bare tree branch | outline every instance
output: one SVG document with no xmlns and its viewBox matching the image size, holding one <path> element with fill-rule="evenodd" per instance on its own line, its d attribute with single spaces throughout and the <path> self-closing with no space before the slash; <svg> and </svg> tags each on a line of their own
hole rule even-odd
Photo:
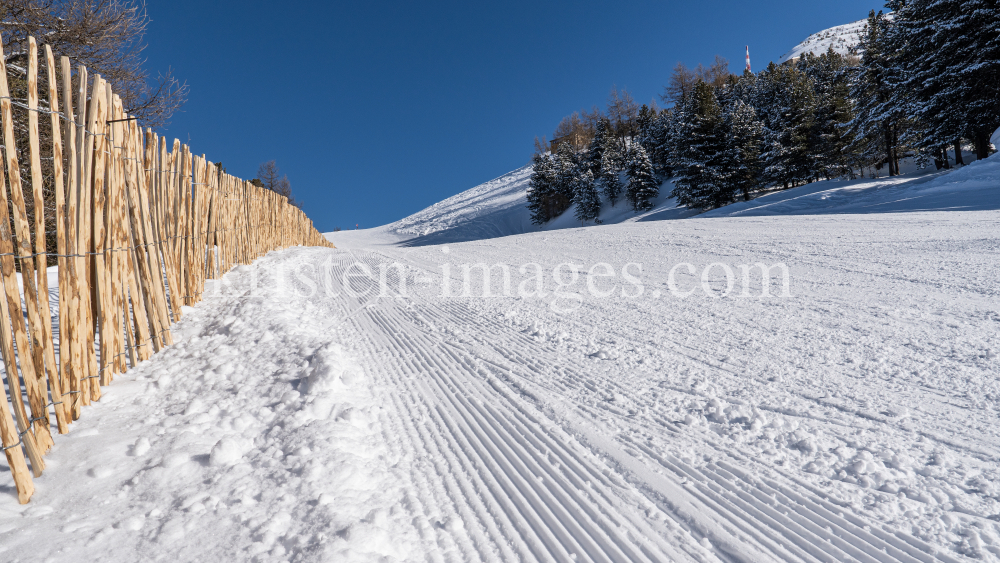
<svg viewBox="0 0 1000 563">
<path fill-rule="evenodd" d="M 186 101 L 188 85 L 178 80 L 169 69 L 151 81 L 143 53 L 146 46 L 143 40 L 149 21 L 144 3 L 125 0 L 0 0 L 0 30 L 3 34 L 6 61 L 9 68 L 23 72 L 27 65 L 27 38 L 32 35 L 42 44 L 49 44 L 58 55 L 70 57 L 75 62 L 87 66 L 91 75 L 99 73 L 122 99 L 127 112 L 137 117 L 144 126 L 159 127 L 167 124 L 170 118 Z"/>
</svg>

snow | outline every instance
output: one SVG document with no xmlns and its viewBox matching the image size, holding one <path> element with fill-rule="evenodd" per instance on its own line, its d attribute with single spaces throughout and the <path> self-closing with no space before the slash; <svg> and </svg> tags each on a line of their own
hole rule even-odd
<svg viewBox="0 0 1000 563">
<path fill-rule="evenodd" d="M 653 560 L 809 560 L 824 552 L 832 560 L 991 560 L 1000 555 L 1000 528 L 992 517 L 999 512 L 997 463 L 1000 441 L 994 422 L 999 408 L 1000 313 L 995 254 L 1000 217 L 995 210 L 830 214 L 817 196 L 816 213 L 806 214 L 806 202 L 791 215 L 762 217 L 708 217 L 561 230 L 437 246 L 378 246 L 350 251 L 377 272 L 377 264 L 398 261 L 412 267 L 414 280 L 431 278 L 401 301 L 383 300 L 378 306 L 382 338 L 396 343 L 386 355 L 413 356 L 413 361 L 370 360 L 389 373 L 403 369 L 402 381 L 440 381 L 423 400 L 430 406 L 465 395 L 468 406 L 443 407 L 440 421 L 418 418 L 424 451 L 438 432 L 459 432 L 463 424 L 500 425 L 511 419 L 510 441 L 526 435 L 518 456 L 553 451 L 544 441 L 554 434 L 560 447 L 592 453 L 577 463 L 614 476 L 605 494 L 627 500 L 612 517 L 628 526 L 652 526 L 630 536 L 664 540 L 646 547 Z M 441 300 L 438 287 L 443 264 L 537 264 L 547 273 L 568 262 L 581 264 L 581 272 L 602 261 L 619 273 L 628 262 L 642 263 L 643 294 L 633 298 L 596 299 L 587 294 L 582 278 L 573 288 L 582 299 L 572 312 L 549 281 L 547 298 L 505 297 Z M 700 291 L 684 300 L 670 294 L 670 270 L 687 261 L 700 273 L 711 264 L 786 263 L 790 270 L 790 298 L 718 298 Z M 923 176 L 917 186 L 952 186 L 956 202 L 979 198 L 966 184 L 998 182 L 973 176 L 994 166 L 996 159 L 943 175 Z M 495 544 L 528 542 L 532 531 L 552 528 L 513 507 L 530 525 L 527 531 L 501 537 Z M 853 185 L 896 202 L 903 181 L 884 179 L 881 187 Z M 530 471 L 561 487 L 558 453 L 548 472 L 544 464 Z M 443 456 L 479 458 L 461 438 Z M 680 288 L 697 287 L 700 275 L 681 277 Z M 479 402 L 494 415 L 469 412 Z M 713 291 L 725 288 L 719 272 Z M 462 498 L 460 481 L 450 498 Z M 492 559 L 481 553 L 465 559 Z"/>
<path fill-rule="evenodd" d="M 456 242 L 458 238 L 473 240 L 518 234 L 531 231 L 530 216 L 525 207 L 525 194 L 532 170 L 529 165 L 437 203 L 411 216 L 389 225 L 385 228 L 388 232 L 411 239 L 417 238 L 430 243 L 440 240 Z M 452 232 L 456 225 L 461 225 L 462 235 L 457 235 Z"/>
<path fill-rule="evenodd" d="M 353 561 L 407 558 L 408 545 L 417 536 L 409 522 L 400 522 L 404 493 L 382 437 L 380 415 L 384 399 L 340 339 L 336 319 L 304 300 L 287 301 L 285 291 L 275 284 L 266 258 L 227 275 L 216 298 L 191 309 L 175 330 L 178 343 L 116 380 L 57 443 L 47 460 L 50 469 L 36 483 L 37 491 L 30 505 L 18 505 L 9 485 L 0 501 L 0 559 L 7 561 L 44 559 L 98 561 L 173 560 L 282 560 L 305 551 L 322 560 Z M 260 281 L 257 293 L 248 291 L 253 280 Z"/>
<path fill-rule="evenodd" d="M 456 219 L 439 246 L 415 244 L 389 229 L 327 235 L 369 263 L 405 262 L 434 288 L 443 264 L 518 264 L 537 263 L 548 273 L 565 263 L 578 263 L 583 274 L 595 263 L 608 262 L 617 273 L 629 262 L 642 264 L 643 293 L 634 299 L 594 299 L 578 284 L 579 301 L 558 296 L 550 283 L 548 298 L 467 298 L 448 305 L 454 313 L 431 315 L 422 310 L 413 326 L 440 333 L 469 356 L 489 385 L 507 398 L 517 396 L 540 411 L 539 418 L 569 433 L 645 499 L 629 503 L 657 508 L 646 521 L 683 524 L 692 537 L 673 536 L 671 558 L 711 560 L 699 547 L 728 558 L 750 560 L 845 559 L 874 554 L 874 560 L 1000 560 L 1000 474 L 996 471 L 1000 445 L 993 421 L 1000 410 L 1000 313 L 995 253 L 1000 213 L 1000 155 L 950 171 L 917 170 L 908 162 L 902 177 L 819 182 L 695 216 L 662 196 L 655 211 L 642 217 L 619 209 L 603 227 L 578 229 L 569 211 L 540 232 L 479 240 Z M 759 263 L 788 265 L 790 299 L 718 297 L 726 288 L 721 266 Z M 687 262 L 697 274 L 680 270 L 682 289 L 696 288 L 707 266 L 717 264 L 711 290 L 682 299 L 671 294 L 671 269 Z M 407 308 L 439 302 L 439 290 L 408 296 Z M 434 213 L 424 212 L 423 224 L 435 224 Z M 480 214 L 490 207 L 485 196 L 479 200 Z M 414 374 L 432 374 L 437 368 L 418 368 Z M 392 330 L 414 331 L 403 322 Z"/>
<path fill-rule="evenodd" d="M 798 58 L 808 53 L 818 56 L 824 54 L 832 47 L 835 52 L 844 55 L 850 54 L 854 48 L 860 44 L 861 34 L 867 24 L 867 19 L 866 19 L 830 28 L 811 35 L 780 58 L 778 62 L 780 64 L 794 58 Z"/>
<path fill-rule="evenodd" d="M 543 232 L 518 221 L 527 172 L 522 169 L 383 228 L 327 234 L 339 248 L 295 248 L 273 253 L 225 275 L 176 327 L 175 344 L 117 379 L 54 446 L 31 504 L 19 505 L 10 483 L 0 496 L 0 560 L 185 561 L 943 561 L 1000 560 L 1000 274 L 996 266 L 1000 217 L 1000 155 L 948 172 L 923 171 L 892 179 L 820 182 L 694 216 L 662 195 L 653 211 L 638 215 L 623 207 L 606 210 L 605 225 L 582 228 L 569 211 Z M 486 298 L 476 277 L 463 294 L 463 266 L 493 265 L 494 287 Z M 503 291 L 498 264 L 510 268 L 510 291 Z M 773 266 L 766 295 L 760 271 L 754 265 Z"/>
</svg>

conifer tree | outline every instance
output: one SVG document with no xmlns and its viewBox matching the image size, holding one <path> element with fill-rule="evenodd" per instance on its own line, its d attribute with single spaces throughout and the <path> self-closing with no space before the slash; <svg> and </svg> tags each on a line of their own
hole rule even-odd
<svg viewBox="0 0 1000 563">
<path fill-rule="evenodd" d="M 614 147 L 605 151 L 603 155 L 601 176 L 599 179 L 602 191 L 613 207 L 616 205 L 617 201 L 622 195 L 623 187 L 620 180 L 619 174 L 621 166 L 616 144 L 612 143 Z"/>
<path fill-rule="evenodd" d="M 630 147 L 627 169 L 628 182 L 625 189 L 625 197 L 632 205 L 636 212 L 652 209 L 654 200 L 659 194 L 659 184 L 654 177 L 651 162 L 645 150 L 638 143 Z"/>
<path fill-rule="evenodd" d="M 675 177 L 674 188 L 671 194 L 677 200 L 678 204 L 701 208 L 722 205 L 731 201 L 732 193 L 722 173 L 726 148 L 726 141 L 722 111 L 718 104 L 715 92 L 707 83 L 699 82 L 678 113 L 675 136 L 676 143 L 674 159 Z"/>
<path fill-rule="evenodd" d="M 636 140 L 645 147 L 648 153 L 649 142 L 651 137 L 651 130 L 656 116 L 656 112 L 644 103 L 639 110 L 636 119 Z"/>
<path fill-rule="evenodd" d="M 813 166 L 816 177 L 823 176 L 827 178 L 853 175 L 850 150 L 853 140 L 849 130 L 846 126 L 854 117 L 850 97 L 850 64 L 847 57 L 834 51 L 832 45 L 827 52 L 817 57 L 809 53 L 799 61 L 798 66 L 813 82 L 815 97 L 815 110 L 810 142 L 814 162 Z"/>
<path fill-rule="evenodd" d="M 902 138 L 939 154 L 946 145 L 954 145 L 956 152 L 956 162 L 961 162 L 962 113 L 954 104 L 956 100 L 939 96 L 955 78 L 954 45 L 949 46 L 948 32 L 942 33 L 944 27 L 949 27 L 949 10 L 945 3 L 921 0 L 905 3 L 890 0 L 886 5 L 895 8 L 892 19 L 885 18 L 881 36 L 881 48 L 885 56 L 862 61 L 863 65 L 871 63 L 875 65 L 874 70 L 880 70 L 879 65 L 889 67 L 884 77 L 891 91 L 891 105 L 898 108 L 909 117 L 919 120 L 920 126 L 904 133 Z"/>
<path fill-rule="evenodd" d="M 533 167 L 526 195 L 532 223 L 539 225 L 548 221 L 553 217 L 555 189 L 555 174 L 551 157 L 545 154 L 537 153 L 533 156 L 532 163 Z"/>
<path fill-rule="evenodd" d="M 960 84 L 952 91 L 965 102 L 966 121 L 969 125 L 968 132 L 975 142 L 978 159 L 988 158 L 991 134 L 1000 126 L 1000 44 L 1000 4 L 995 0 L 971 0 L 964 4 L 969 16 L 962 21 L 965 32 L 966 43 L 960 51 Z"/>
<path fill-rule="evenodd" d="M 1000 124 L 1000 90 L 996 87 L 1000 80 L 1000 8 L 994 0 L 890 0 L 886 5 L 895 12 L 885 31 L 885 42 L 895 68 L 891 77 L 897 104 L 906 106 L 910 116 L 919 119 L 925 129 L 921 131 L 921 144 L 936 153 L 942 145 L 953 144 L 960 150 L 956 138 L 965 137 L 974 140 L 978 158 L 986 158 L 989 136 Z"/>
<path fill-rule="evenodd" d="M 766 69 L 756 74 L 744 72 L 733 88 L 732 99 L 746 104 L 755 109 L 757 118 L 761 122 L 763 139 L 760 158 L 763 166 L 763 178 L 766 183 L 779 183 L 785 181 L 782 171 L 782 164 L 780 160 L 782 134 L 786 126 L 786 116 L 782 113 L 784 104 L 781 99 L 784 95 L 783 81 L 779 80 L 780 67 L 772 62 Z"/>
<path fill-rule="evenodd" d="M 876 13 L 872 9 L 866 27 L 862 34 L 860 47 L 863 51 L 861 63 L 856 71 L 850 96 L 856 100 L 854 119 L 850 123 L 850 133 L 854 136 L 856 149 L 867 156 L 868 165 L 888 162 L 890 175 L 898 175 L 899 149 L 899 140 L 906 121 L 906 107 L 900 100 L 898 90 L 892 85 L 900 83 L 900 70 L 891 59 L 892 51 L 889 41 L 890 22 L 881 11 Z"/>
<path fill-rule="evenodd" d="M 764 186 L 763 174 L 764 166 L 761 157 L 764 136 L 763 125 L 757 118 L 755 109 L 739 99 L 725 112 L 724 125 L 727 135 L 728 145 L 722 161 L 722 169 L 720 175 L 724 177 L 727 186 L 726 193 L 741 195 L 745 201 L 750 201 L 750 195 Z"/>
<path fill-rule="evenodd" d="M 609 144 L 613 145 L 613 135 L 611 131 L 611 125 L 607 118 L 600 118 L 595 127 L 595 134 L 589 145 L 588 150 L 584 158 L 587 168 L 591 171 L 595 178 L 601 177 L 601 168 L 605 149 Z"/>
<path fill-rule="evenodd" d="M 562 213 L 572 203 L 574 195 L 574 188 L 576 180 L 582 166 L 580 159 L 570 143 L 563 143 L 559 145 L 554 161 L 555 167 L 555 176 L 554 191 L 557 196 L 565 201 L 565 207 L 559 210 L 557 215 Z"/>
<path fill-rule="evenodd" d="M 575 215 L 578 220 L 585 221 L 593 220 L 599 223 L 598 217 L 601 209 L 601 199 L 596 187 L 594 177 L 590 170 L 582 169 L 575 180 L 574 185 L 575 192 L 574 201 L 576 205 Z"/>
<path fill-rule="evenodd" d="M 776 68 L 772 78 L 776 87 L 773 92 L 774 98 L 771 110 L 773 114 L 772 124 L 768 132 L 771 137 L 769 149 L 765 156 L 768 163 L 767 176 L 774 182 L 789 187 L 809 182 L 815 178 L 815 152 L 813 147 L 816 104 L 813 81 L 796 67 L 782 66 Z"/>
<path fill-rule="evenodd" d="M 673 129 L 673 111 L 669 109 L 661 111 L 654 119 L 650 127 L 648 140 L 644 145 L 652 163 L 654 174 L 662 181 L 672 176 L 671 157 L 673 141 L 672 135 Z"/>
</svg>

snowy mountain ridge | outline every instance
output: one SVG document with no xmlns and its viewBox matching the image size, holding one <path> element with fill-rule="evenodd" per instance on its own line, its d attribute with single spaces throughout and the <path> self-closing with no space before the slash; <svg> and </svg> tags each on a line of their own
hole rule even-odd
<svg viewBox="0 0 1000 563">
<path fill-rule="evenodd" d="M 829 28 L 811 35 L 782 56 L 779 60 L 779 64 L 801 57 L 808 52 L 818 56 L 828 51 L 831 46 L 835 52 L 844 55 L 848 54 L 859 45 L 862 33 L 867 23 L 867 19 L 863 19 L 854 22 Z"/>
</svg>

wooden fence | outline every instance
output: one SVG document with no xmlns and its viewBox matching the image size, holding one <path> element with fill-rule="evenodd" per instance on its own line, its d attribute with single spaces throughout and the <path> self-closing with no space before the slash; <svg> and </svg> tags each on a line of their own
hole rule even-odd
<svg viewBox="0 0 1000 563">
<path fill-rule="evenodd" d="M 174 139 L 172 145 L 149 130 L 143 132 L 99 74 L 88 79 L 86 67 L 78 66 L 74 93 L 71 61 L 63 56 L 57 69 L 51 48 L 45 45 L 42 65 L 34 38 L 30 39 L 27 100 L 12 99 L 0 42 L 0 113 L 6 174 L 0 165 L 0 271 L 5 296 L 0 297 L 0 350 L 6 371 L 7 396 L 0 404 L 0 437 L 21 504 L 29 501 L 34 490 L 32 475 L 39 477 L 45 468 L 43 456 L 53 445 L 50 415 L 61 435 L 80 416 L 81 408 L 101 398 L 101 387 L 110 384 L 114 377 L 172 343 L 171 325 L 181 318 L 182 306 L 199 302 L 207 279 L 215 278 L 238 264 L 247 264 L 270 251 L 297 245 L 330 246 L 302 211 L 277 194 L 227 174 Z M 51 160 L 50 193 L 54 183 L 57 249 L 46 248 L 43 160 Z M 27 109 L 30 164 L 19 164 L 13 105 Z M 54 339 L 46 265 L 51 255 L 58 259 L 58 339 Z M 51 119 L 51 147 L 40 147 L 39 119 Z M 47 72 L 47 101 L 40 104 L 38 88 L 40 68 Z M 30 184 L 35 220 L 30 223 L 22 184 Z M 14 259 L 19 263 L 23 289 L 23 303 Z M 30 170 L 30 181 L 21 181 L 22 166 Z"/>
</svg>

